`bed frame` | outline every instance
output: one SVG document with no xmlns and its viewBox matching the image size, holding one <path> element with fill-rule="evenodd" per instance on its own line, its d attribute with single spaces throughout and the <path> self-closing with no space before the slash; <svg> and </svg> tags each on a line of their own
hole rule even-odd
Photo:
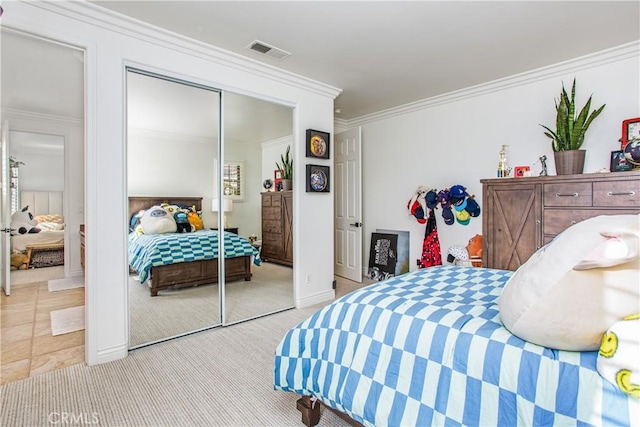
<svg viewBox="0 0 640 427">
<path fill-rule="evenodd" d="M 190 287 L 205 284 L 218 283 L 218 259 L 209 259 L 152 267 L 151 272 L 150 296 L 157 296 L 158 291 L 169 288 L 175 288 Z M 202 210 L 202 197 L 129 197 L 129 216 L 127 220 L 127 226 L 132 215 L 140 210 L 163 203 L 174 204 L 181 204 L 189 206 L 195 206 L 197 210 Z M 225 281 L 229 282 L 243 279 L 247 281 L 251 281 L 251 256 L 242 256 L 238 257 L 225 259 Z"/>
</svg>

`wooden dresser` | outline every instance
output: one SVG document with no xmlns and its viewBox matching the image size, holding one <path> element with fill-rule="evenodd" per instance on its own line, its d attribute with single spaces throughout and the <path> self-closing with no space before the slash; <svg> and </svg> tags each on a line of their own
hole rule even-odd
<svg viewBox="0 0 640 427">
<path fill-rule="evenodd" d="M 266 192 L 262 193 L 262 239 L 261 258 L 266 261 L 292 266 L 293 264 L 293 235 L 292 224 L 293 216 L 292 191 L 282 191 L 278 192 Z"/>
<path fill-rule="evenodd" d="M 483 266 L 493 268 L 515 270 L 521 265 L 539 248 L 550 241 L 558 234 L 575 223 L 599 215 L 624 214 L 640 214 L 640 172 L 617 172 L 573 175 L 521 178 L 503 178 L 481 180 L 483 187 Z"/>
</svg>

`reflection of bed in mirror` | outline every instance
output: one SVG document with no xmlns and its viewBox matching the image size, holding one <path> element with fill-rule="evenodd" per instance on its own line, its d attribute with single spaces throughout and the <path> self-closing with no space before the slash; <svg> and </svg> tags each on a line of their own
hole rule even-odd
<svg viewBox="0 0 640 427">
<path fill-rule="evenodd" d="M 207 259 L 196 259 L 191 261 L 172 263 L 161 265 L 153 265 L 150 269 L 150 296 L 156 296 L 161 289 L 187 287 L 218 282 L 218 258 L 206 258 L 208 255 L 202 255 Z M 228 232 L 225 236 L 225 281 L 229 282 L 243 279 L 247 281 L 251 281 L 251 263 L 252 257 L 257 255 L 257 250 L 245 239 Z M 202 197 L 129 197 L 129 219 L 141 210 L 165 203 L 179 205 L 194 206 L 199 212 L 202 208 Z M 170 233 L 166 235 L 173 239 L 193 239 L 198 235 L 217 236 L 217 232 L 210 230 L 203 230 L 195 233 Z M 235 253 L 230 255 L 229 244 L 244 248 L 240 250 L 230 251 Z M 132 244 L 130 243 L 129 256 L 132 260 Z"/>
<path fill-rule="evenodd" d="M 45 267 L 64 264 L 64 236 L 63 191 L 20 191 L 20 208 L 27 207 L 38 223 L 37 227 L 42 231 L 35 233 L 17 234 L 11 236 L 11 253 L 22 253 L 27 255 L 26 268 L 35 267 Z"/>
</svg>

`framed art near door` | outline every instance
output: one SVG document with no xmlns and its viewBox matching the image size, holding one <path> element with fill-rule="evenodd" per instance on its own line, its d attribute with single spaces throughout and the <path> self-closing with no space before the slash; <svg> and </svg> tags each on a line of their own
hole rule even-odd
<svg viewBox="0 0 640 427">
<path fill-rule="evenodd" d="M 308 129 L 306 132 L 306 157 L 329 159 L 330 147 L 330 135 L 329 133 Z"/>
<path fill-rule="evenodd" d="M 328 193 L 330 190 L 330 167 L 326 166 L 314 165 L 310 164 L 306 166 L 306 192 Z"/>
</svg>

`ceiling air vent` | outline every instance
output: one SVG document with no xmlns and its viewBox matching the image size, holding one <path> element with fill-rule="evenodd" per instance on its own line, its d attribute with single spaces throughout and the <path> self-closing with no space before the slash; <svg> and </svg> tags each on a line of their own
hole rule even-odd
<svg viewBox="0 0 640 427">
<path fill-rule="evenodd" d="M 271 57 L 278 60 L 282 60 L 286 58 L 291 55 L 291 53 L 267 44 L 257 40 L 255 40 L 246 47 L 249 49 Z"/>
</svg>

